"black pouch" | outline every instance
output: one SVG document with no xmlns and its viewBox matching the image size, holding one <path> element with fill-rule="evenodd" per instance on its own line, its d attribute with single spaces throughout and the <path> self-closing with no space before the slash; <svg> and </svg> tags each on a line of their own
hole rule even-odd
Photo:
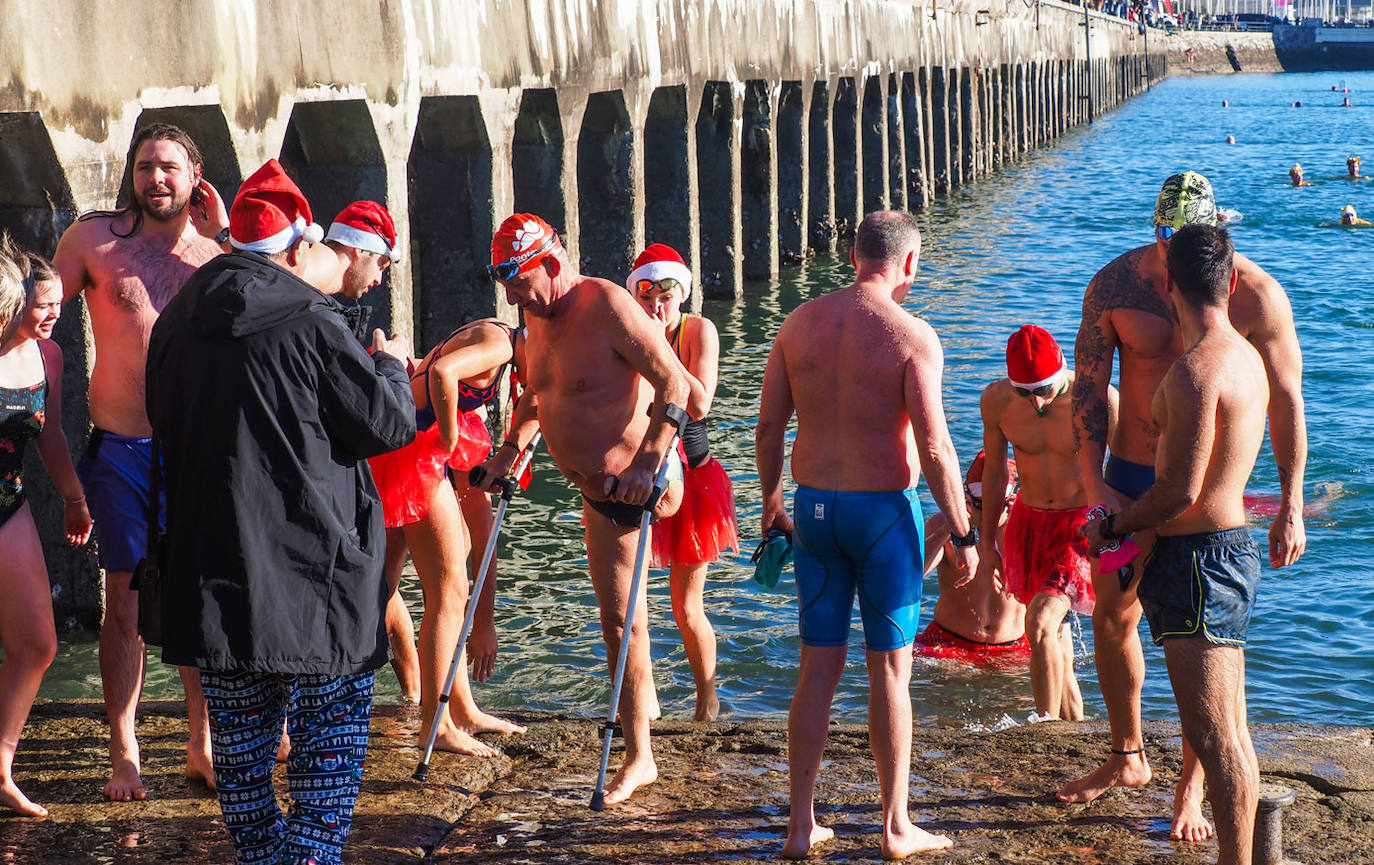
<svg viewBox="0 0 1374 865">
<path fill-rule="evenodd" d="M 147 646 L 162 647 L 164 643 L 164 589 L 163 578 L 167 544 L 165 534 L 160 531 L 159 521 L 162 475 L 159 440 L 155 436 L 152 440 L 149 493 L 147 541 L 146 556 L 136 564 L 129 589 L 138 593 L 138 631 Z"/>
</svg>

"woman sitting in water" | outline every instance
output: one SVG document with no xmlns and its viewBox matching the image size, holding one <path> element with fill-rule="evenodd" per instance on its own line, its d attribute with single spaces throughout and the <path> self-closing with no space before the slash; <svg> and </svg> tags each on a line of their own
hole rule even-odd
<svg viewBox="0 0 1374 865">
<path fill-rule="evenodd" d="M 75 547 L 86 544 L 93 526 L 62 428 L 60 405 L 63 355 L 50 337 L 61 310 L 62 292 L 60 278 L 50 263 L 17 247 L 8 235 L 0 233 L 0 548 L 3 552 L 0 574 L 4 587 L 4 603 L 0 604 L 0 642 L 5 652 L 0 668 L 0 804 L 24 816 L 43 818 L 49 812 L 28 799 L 15 783 L 11 769 L 19 739 L 42 678 L 57 651 L 50 585 L 32 512 L 26 500 L 22 474 L 25 449 L 31 439 L 64 501 L 65 535 Z"/>
<path fill-rule="evenodd" d="M 1352 204 L 1348 204 L 1342 208 L 1340 223 L 1343 226 L 1358 227 L 1366 227 L 1374 225 L 1371 221 L 1359 218 L 1355 208 Z"/>
<path fill-rule="evenodd" d="M 716 638 L 704 608 L 704 590 L 708 563 L 716 561 L 723 550 L 739 551 L 732 485 L 722 466 L 710 454 L 706 422 L 718 380 L 719 338 L 711 320 L 681 311 L 691 291 L 691 274 L 679 254 L 670 247 L 655 242 L 638 257 L 626 285 L 648 315 L 662 323 L 666 337 L 689 374 L 690 394 L 687 409 L 692 419 L 680 432 L 685 461 L 683 502 L 676 514 L 653 525 L 651 566 L 670 568 L 670 591 L 674 618 L 681 635 L 696 685 L 695 721 L 715 720 L 719 709 L 716 687 Z"/>
<path fill-rule="evenodd" d="M 1289 172 L 1291 186 L 1296 187 L 1305 187 L 1314 185 L 1310 182 L 1303 179 L 1304 170 L 1300 164 L 1295 163 Z"/>
<path fill-rule="evenodd" d="M 387 532 L 388 583 L 393 596 L 388 608 L 389 625 L 395 604 L 408 623 L 409 617 L 395 593 L 407 547 L 421 584 L 424 603 L 419 642 L 420 702 L 423 721 L 419 739 L 425 741 L 439 705 L 438 700 L 460 633 L 469 591 L 466 564 L 471 543 L 457 493 L 445 477 L 452 468 L 465 492 L 467 471 L 487 457 L 492 447 L 482 408 L 495 396 L 503 374 L 514 358 L 517 330 L 493 318 L 467 324 L 452 333 L 419 362 L 410 382 L 416 407 L 417 437 L 411 445 L 369 460 L 382 501 Z M 498 752 L 474 737 L 473 733 L 521 733 L 524 728 L 480 711 L 472 695 L 464 661 L 460 661 L 446 713 L 440 719 L 435 748 L 487 758 Z M 479 601 L 479 614 L 474 623 L 474 636 L 495 650 L 493 607 Z M 483 493 L 470 493 L 482 499 L 490 520 L 490 504 Z M 494 593 L 494 580 L 486 581 Z M 489 669 L 490 657 L 481 662 Z"/>
</svg>

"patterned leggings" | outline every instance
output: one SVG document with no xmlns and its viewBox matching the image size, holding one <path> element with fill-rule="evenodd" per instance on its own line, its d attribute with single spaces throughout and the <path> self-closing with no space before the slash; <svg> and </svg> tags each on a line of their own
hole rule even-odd
<svg viewBox="0 0 1374 865">
<path fill-rule="evenodd" d="M 296 675 L 261 673 L 223 673 L 201 670 L 201 679 L 209 711 L 212 751 L 219 799 L 225 823 L 235 843 L 237 865 L 290 863 L 294 865 L 339 865 L 361 781 L 368 739 L 374 675 L 370 673 L 346 676 Z M 291 804 L 284 819 L 271 781 L 284 718 L 291 741 L 288 774 Z"/>
</svg>

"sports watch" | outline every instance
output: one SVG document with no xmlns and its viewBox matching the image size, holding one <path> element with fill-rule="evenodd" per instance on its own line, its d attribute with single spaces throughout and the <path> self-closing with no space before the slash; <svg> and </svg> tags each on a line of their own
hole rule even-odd
<svg viewBox="0 0 1374 865">
<path fill-rule="evenodd" d="M 969 532 L 964 536 L 951 535 L 951 541 L 955 547 L 962 548 L 971 547 L 976 545 L 978 541 L 978 535 L 976 526 L 971 526 Z"/>
</svg>

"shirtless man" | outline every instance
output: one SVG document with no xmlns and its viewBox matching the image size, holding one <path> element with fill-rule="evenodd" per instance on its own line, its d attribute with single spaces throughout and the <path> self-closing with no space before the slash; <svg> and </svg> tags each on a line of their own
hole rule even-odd
<svg viewBox="0 0 1374 865">
<path fill-rule="evenodd" d="M 393 219 L 384 206 L 372 201 L 360 200 L 348 205 L 335 217 L 322 244 L 315 248 L 319 253 L 319 261 L 311 269 L 309 281 L 326 294 L 341 294 L 353 301 L 358 301 L 372 288 L 379 284 L 386 270 L 399 259 L 397 238 Z"/>
<path fill-rule="evenodd" d="M 1260 576 L 1261 549 L 1247 529 L 1243 494 L 1264 437 L 1270 383 L 1260 354 L 1234 327 L 1228 313 L 1228 296 L 1239 284 L 1230 238 L 1224 229 L 1192 223 L 1176 231 L 1167 249 L 1168 295 L 1179 322 L 1186 350 L 1167 370 L 1152 400 L 1151 415 L 1160 430 L 1153 485 L 1124 510 L 1083 527 L 1085 536 L 1097 546 L 1132 532 L 1155 529 L 1158 535 L 1138 588 L 1154 643 L 1162 644 L 1186 742 L 1191 743 L 1204 768 L 1219 846 L 1219 865 L 1249 865 L 1260 771 L 1247 728 L 1243 648 Z"/>
<path fill-rule="evenodd" d="M 1215 206 L 1210 185 L 1203 176 L 1190 171 L 1166 179 L 1155 207 L 1155 243 L 1126 252 L 1102 269 L 1088 285 L 1075 349 L 1076 379 L 1072 392 L 1079 456 L 1085 477 L 1097 487 L 1094 497 L 1116 507 L 1130 503 L 1152 485 L 1159 429 L 1146 407 L 1171 364 L 1183 351 L 1184 343 L 1168 301 L 1165 256 L 1171 234 L 1189 223 L 1214 223 Z M 1259 351 L 1269 381 L 1269 433 L 1281 487 L 1281 504 L 1269 532 L 1269 563 L 1276 568 L 1296 563 L 1306 549 L 1302 486 L 1307 450 L 1301 386 L 1302 360 L 1288 298 L 1277 282 L 1255 263 L 1238 253 L 1234 259 L 1239 281 L 1228 308 L 1232 325 Z M 1098 771 L 1064 786 L 1058 797 L 1066 802 L 1088 802 L 1114 786 L 1143 786 L 1152 776 L 1144 752 L 1139 709 L 1145 664 L 1137 632 L 1141 610 L 1132 581 L 1111 572 L 1093 577 L 1097 602 L 1093 618 L 1096 663 L 1111 728 L 1111 754 Z M 1185 770 L 1176 789 L 1171 835 L 1176 839 L 1199 840 L 1212 833 L 1201 813 L 1202 777 L 1185 739 Z M 1120 420 L 1109 440 L 1107 395 L 1114 353 L 1120 351 Z M 1147 560 L 1151 532 L 1134 538 L 1144 551 L 1136 563 Z M 1108 445 L 1111 451 L 1102 484 L 1097 484 Z"/>
<path fill-rule="evenodd" d="M 939 591 L 930 624 L 915 638 L 915 656 L 955 659 L 977 664 L 997 663 L 1003 659 L 1015 659 L 1022 664 L 1029 657 L 1030 647 L 1025 635 L 1025 607 L 1002 590 L 1000 573 L 989 579 L 971 579 L 957 568 L 951 530 L 943 513 L 936 512 L 926 520 L 924 538 L 924 573 L 936 569 Z M 964 497 L 972 526 L 983 525 L 985 455 L 981 450 L 965 474 Z M 1007 459 L 1005 473 L 1008 479 L 1003 494 L 1004 503 L 996 531 L 996 542 L 1000 547 L 1008 513 L 1015 500 L 1017 482 L 1015 464 Z"/>
<path fill-rule="evenodd" d="M 527 391 L 519 401 L 510 435 L 485 467 L 488 478 L 504 476 L 537 429 L 542 429 L 544 440 L 561 473 L 582 492 L 589 571 L 598 602 L 609 667 L 614 667 L 627 624 L 626 613 L 642 514 L 664 458 L 677 465 L 676 454 L 670 451 L 677 425 L 684 422 L 689 389 L 686 374 L 663 335 L 661 324 L 650 319 L 621 285 L 576 273 L 556 233 L 540 217 L 517 213 L 503 222 L 493 239 L 490 275 L 504 286 L 507 300 L 523 310 L 528 330 L 525 346 Z M 625 737 L 625 762 L 605 789 L 605 804 L 617 804 L 658 777 L 650 745 L 650 711 L 653 701 L 645 580 L 640 581 L 619 710 Z M 656 518 L 673 514 L 681 502 L 681 466 L 654 510 Z M 618 479 L 608 495 L 607 480 Z"/>
<path fill-rule="evenodd" d="M 915 487 L 923 470 L 936 502 L 952 529 L 957 569 L 970 575 L 977 533 L 960 498 L 959 462 L 948 432 L 941 399 L 942 351 L 935 330 L 900 307 L 914 278 L 920 253 L 920 231 L 909 213 L 889 211 L 868 214 L 860 224 L 850 256 L 857 278 L 851 286 L 805 303 L 788 316 L 779 331 L 765 368 L 756 438 L 756 457 L 763 494 L 762 535 L 776 529 L 793 534 L 801 643 L 800 669 L 788 727 L 791 813 L 783 857 L 802 858 L 816 845 L 833 838 L 833 830 L 817 823 L 814 811 L 815 788 L 827 737 L 831 703 L 845 664 L 851 614 L 856 591 L 860 601 L 871 690 L 869 735 L 879 775 L 883 817 L 881 852 L 889 860 L 953 845 L 951 840 L 914 826 L 907 812 L 911 735 L 910 671 L 922 586 L 922 517 Z M 796 483 L 794 518 L 788 517 L 782 491 L 785 429 L 794 412 L 798 425 L 790 463 Z"/>
<path fill-rule="evenodd" d="M 99 662 L 110 731 L 111 778 L 104 788 L 106 798 L 121 801 L 145 798 L 134 719 L 145 673 L 145 648 L 137 629 L 137 595 L 129 589 L 131 572 L 146 552 L 151 430 L 145 408 L 145 368 L 149 334 L 160 312 L 198 267 L 223 252 L 229 220 L 221 197 L 202 176 L 203 160 L 194 142 L 181 128 L 156 123 L 139 131 L 129 149 L 132 187 L 125 190 L 123 209 L 85 214 L 61 237 L 54 260 L 63 282 L 64 302 L 84 295 L 95 339 L 96 359 L 88 390 L 92 435 L 80 468 L 94 522 L 101 563 L 105 573 L 105 614 L 99 641 Z M 208 721 L 197 669 L 183 666 L 180 673 L 187 700 L 190 730 L 186 775 L 214 787 Z"/>
<path fill-rule="evenodd" d="M 1095 503 L 1076 456 L 1072 407 L 1067 395 L 1075 379 L 1055 339 L 1042 328 L 1026 323 L 1007 343 L 1007 376 L 985 387 L 980 403 L 986 453 L 1002 456 L 1011 444 L 1019 469 L 1021 487 L 1010 516 L 1001 552 L 989 539 L 1002 504 L 1001 491 L 1006 483 L 1000 461 L 994 458 L 984 474 L 987 489 L 980 559 L 980 578 L 1000 569 L 1009 594 L 1026 606 L 1026 631 L 1031 647 L 1031 683 L 1038 715 L 1053 719 L 1082 720 L 1082 700 L 1074 667 L 1073 647 L 1066 616 L 1071 609 L 1091 616 L 1094 604 L 1090 550 L 1078 533 L 1087 512 Z M 1114 427 L 1117 409 L 1115 389 L 1108 387 L 1108 429 Z"/>
</svg>

